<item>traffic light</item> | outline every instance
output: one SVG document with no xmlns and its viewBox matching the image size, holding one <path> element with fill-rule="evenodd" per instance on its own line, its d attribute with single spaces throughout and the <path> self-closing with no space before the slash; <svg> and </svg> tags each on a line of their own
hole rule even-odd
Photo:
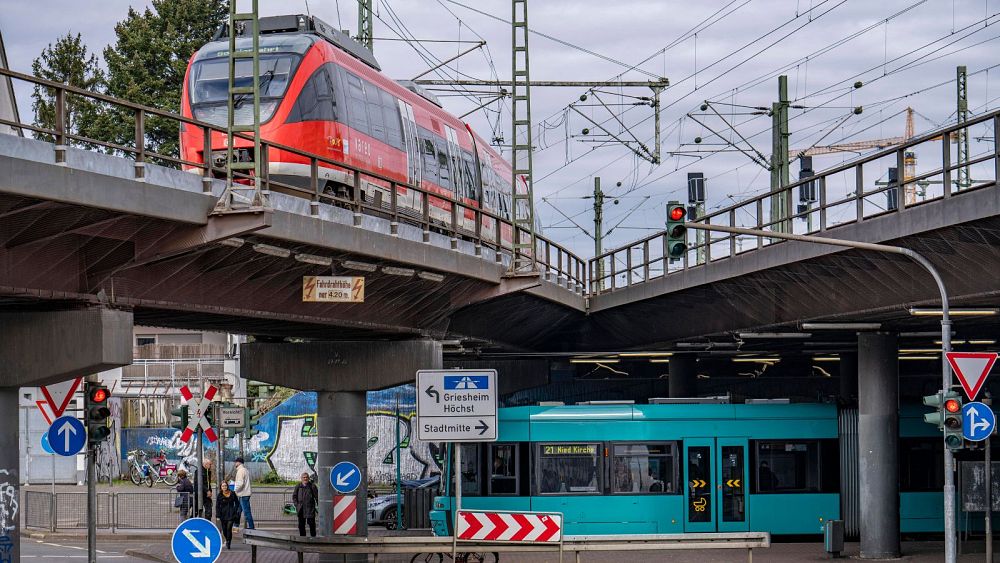
<svg viewBox="0 0 1000 563">
<path fill-rule="evenodd" d="M 935 411 L 924 415 L 924 421 L 935 425 L 938 429 L 943 431 L 946 445 L 953 450 L 962 449 L 964 445 L 962 403 L 960 395 L 953 390 L 923 397 L 923 404 L 935 408 Z"/>
<path fill-rule="evenodd" d="M 89 446 L 96 446 L 110 435 L 111 431 L 107 424 L 107 419 L 112 415 L 108 403 L 110 393 L 106 386 L 98 384 L 88 384 L 86 386 L 84 408 L 86 419 Z"/>
<path fill-rule="evenodd" d="M 676 260 L 682 257 L 687 250 L 686 235 L 687 228 L 684 224 L 687 213 L 686 208 L 680 202 L 672 201 L 667 203 L 667 257 L 672 261 Z"/>
<path fill-rule="evenodd" d="M 183 430 L 189 425 L 189 407 L 186 405 L 182 405 L 170 411 L 173 418 L 177 416 L 178 420 L 171 420 L 171 427 L 176 429 Z"/>
<path fill-rule="evenodd" d="M 261 416 L 258 409 L 248 408 L 246 410 L 246 416 L 245 435 L 248 439 L 259 433 L 255 426 L 259 423 Z"/>
</svg>

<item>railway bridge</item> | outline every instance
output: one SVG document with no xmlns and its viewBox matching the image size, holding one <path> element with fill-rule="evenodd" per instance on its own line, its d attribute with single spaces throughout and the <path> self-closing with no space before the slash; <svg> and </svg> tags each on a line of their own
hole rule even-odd
<svg viewBox="0 0 1000 563">
<path fill-rule="evenodd" d="M 342 458 L 365 464 L 365 391 L 410 381 L 416 369 L 443 366 L 442 341 L 455 341 L 480 351 L 511 356 L 552 355 L 599 363 L 652 353 L 670 354 L 670 395 L 697 395 L 698 366 L 738 356 L 755 360 L 778 352 L 801 356 L 819 351 L 841 354 L 841 383 L 861 396 L 860 431 L 898 426 L 898 414 L 877 407 L 898 402 L 898 339 L 904 334 L 927 335 L 936 330 L 937 289 L 923 271 L 903 258 L 797 242 L 718 234 L 696 241 L 677 264 L 664 257 L 664 232 L 587 260 L 539 235 L 536 275 L 509 275 L 510 251 L 495 233 L 516 228 L 503 218 L 413 186 L 390 184 L 390 194 L 412 189 L 423 207 L 422 217 L 404 217 L 396 201 L 342 200 L 321 192 L 313 176 L 313 189 L 271 189 L 270 210 L 218 216 L 212 212 L 224 186 L 211 167 L 149 152 L 143 140 L 144 119 L 169 119 L 210 132 L 216 126 L 1 69 L 0 75 L 52 88 L 57 99 L 86 95 L 134 117 L 137 143 L 75 137 L 61 126 L 43 131 L 27 123 L 0 120 L 0 124 L 51 137 L 52 142 L 0 134 L 0 414 L 10 427 L 16 423 L 18 387 L 49 383 L 130 363 L 132 324 L 229 331 L 259 337 L 242 352 L 244 376 L 319 393 L 320 473 Z M 995 189 L 1000 157 L 996 148 L 957 163 L 940 139 L 961 128 L 1000 123 L 993 112 L 818 174 L 814 177 L 695 220 L 708 223 L 894 244 L 918 250 L 942 271 L 954 306 L 988 314 L 955 324 L 959 335 L 996 334 L 1000 256 L 1000 191 Z M 862 482 L 870 504 L 862 513 L 863 553 L 889 555 L 899 551 L 891 513 L 898 508 L 896 434 L 872 431 L 860 467 L 875 468 Z M 302 298 L 304 275 L 364 275 L 364 303 L 305 303 Z M 899 166 L 907 150 L 935 154 L 937 164 L 902 182 L 881 182 L 886 169 Z M 0 437 L 0 468 L 17 467 L 15 436 Z M 321 479 L 321 528 L 329 529 L 332 490 Z M 455 209 L 451 223 L 433 222 L 427 210 L 437 201 Z M 801 189 L 815 190 L 817 202 L 795 212 L 789 204 Z M 975 182 L 959 186 L 954 180 L 960 168 L 970 169 Z M 899 196 L 918 186 L 923 195 L 917 202 Z M 325 158 L 302 152 L 314 171 Z"/>
</svg>

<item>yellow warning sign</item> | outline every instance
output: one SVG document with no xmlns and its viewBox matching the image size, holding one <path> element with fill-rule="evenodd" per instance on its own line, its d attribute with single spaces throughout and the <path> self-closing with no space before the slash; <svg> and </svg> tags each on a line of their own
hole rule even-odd
<svg viewBox="0 0 1000 563">
<path fill-rule="evenodd" d="M 364 302 L 365 294 L 365 278 L 352 276 L 303 276 L 302 302 L 346 302 L 359 303 Z"/>
</svg>

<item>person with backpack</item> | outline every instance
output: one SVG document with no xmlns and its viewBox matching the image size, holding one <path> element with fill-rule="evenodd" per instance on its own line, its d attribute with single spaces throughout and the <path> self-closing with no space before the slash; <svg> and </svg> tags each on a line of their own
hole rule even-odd
<svg viewBox="0 0 1000 563">
<path fill-rule="evenodd" d="M 316 513 L 318 502 L 318 489 L 315 483 L 312 482 L 308 473 L 302 473 L 300 483 L 297 484 L 293 491 L 292 499 L 295 506 L 298 519 L 298 528 L 300 536 L 306 536 L 306 524 L 308 523 L 311 538 L 316 536 Z"/>
</svg>

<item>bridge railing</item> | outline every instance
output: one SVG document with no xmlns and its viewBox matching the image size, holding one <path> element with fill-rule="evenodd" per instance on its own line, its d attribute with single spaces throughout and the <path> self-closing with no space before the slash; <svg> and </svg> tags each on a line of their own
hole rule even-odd
<svg viewBox="0 0 1000 563">
<path fill-rule="evenodd" d="M 319 216 L 321 202 L 353 211 L 355 226 L 360 226 L 364 214 L 390 219 L 390 234 L 397 235 L 400 221 L 422 227 L 424 242 L 429 242 L 433 231 L 450 237 L 452 249 L 459 249 L 460 240 L 473 241 L 476 255 L 482 255 L 482 247 L 492 249 L 497 264 L 513 258 L 515 237 L 527 242 L 530 234 L 507 218 L 478 206 L 475 202 L 454 197 L 448 193 L 410 184 L 324 156 L 262 139 L 260 159 L 262 167 L 260 179 L 245 171 L 234 171 L 235 181 L 243 183 L 262 182 L 262 189 L 309 200 L 311 215 Z M 174 113 L 1 68 L 0 75 L 47 90 L 53 102 L 51 127 L 0 118 L 0 124 L 29 131 L 54 141 L 56 163 L 64 163 L 69 146 L 117 154 L 134 160 L 135 179 L 145 179 L 145 164 L 152 163 L 198 172 L 203 178 L 203 191 L 211 193 L 213 179 L 226 177 L 225 162 L 214 163 L 213 151 L 225 146 L 226 128 Z M 535 258 L 543 276 L 582 294 L 585 288 L 586 262 L 562 246 L 542 236 L 536 236 Z M 165 154 L 152 149 L 148 137 L 150 123 L 175 123 L 177 127 L 200 138 L 201 161 L 185 158 L 184 154 Z M 127 140 L 99 128 L 84 132 L 71 127 L 70 109 L 85 101 L 105 112 L 107 118 L 133 125 L 134 136 Z M 301 186 L 272 178 L 270 156 L 280 152 L 283 159 L 309 165 L 310 177 Z M 350 192 L 329 191 L 320 171 L 337 171 L 352 184 Z M 252 136 L 237 132 L 236 138 L 252 143 Z"/>
<path fill-rule="evenodd" d="M 895 215 L 902 218 L 908 209 L 951 197 L 957 193 L 996 185 L 1000 172 L 1000 151 L 993 131 L 1000 131 L 1000 111 L 996 111 L 910 139 L 903 143 L 833 167 L 774 191 L 755 196 L 714 212 L 690 220 L 711 225 L 732 226 L 775 232 L 793 232 L 797 234 L 818 234 L 843 225 L 860 223 L 882 216 Z M 666 252 L 667 234 L 663 231 L 604 253 L 588 261 L 588 293 L 593 294 L 614 291 L 781 242 L 772 238 L 688 230 L 688 250 L 679 258 L 671 260 Z M 964 136 L 976 148 L 964 156 L 951 144 Z M 973 136 L 971 130 L 984 127 L 983 136 Z"/>
</svg>

